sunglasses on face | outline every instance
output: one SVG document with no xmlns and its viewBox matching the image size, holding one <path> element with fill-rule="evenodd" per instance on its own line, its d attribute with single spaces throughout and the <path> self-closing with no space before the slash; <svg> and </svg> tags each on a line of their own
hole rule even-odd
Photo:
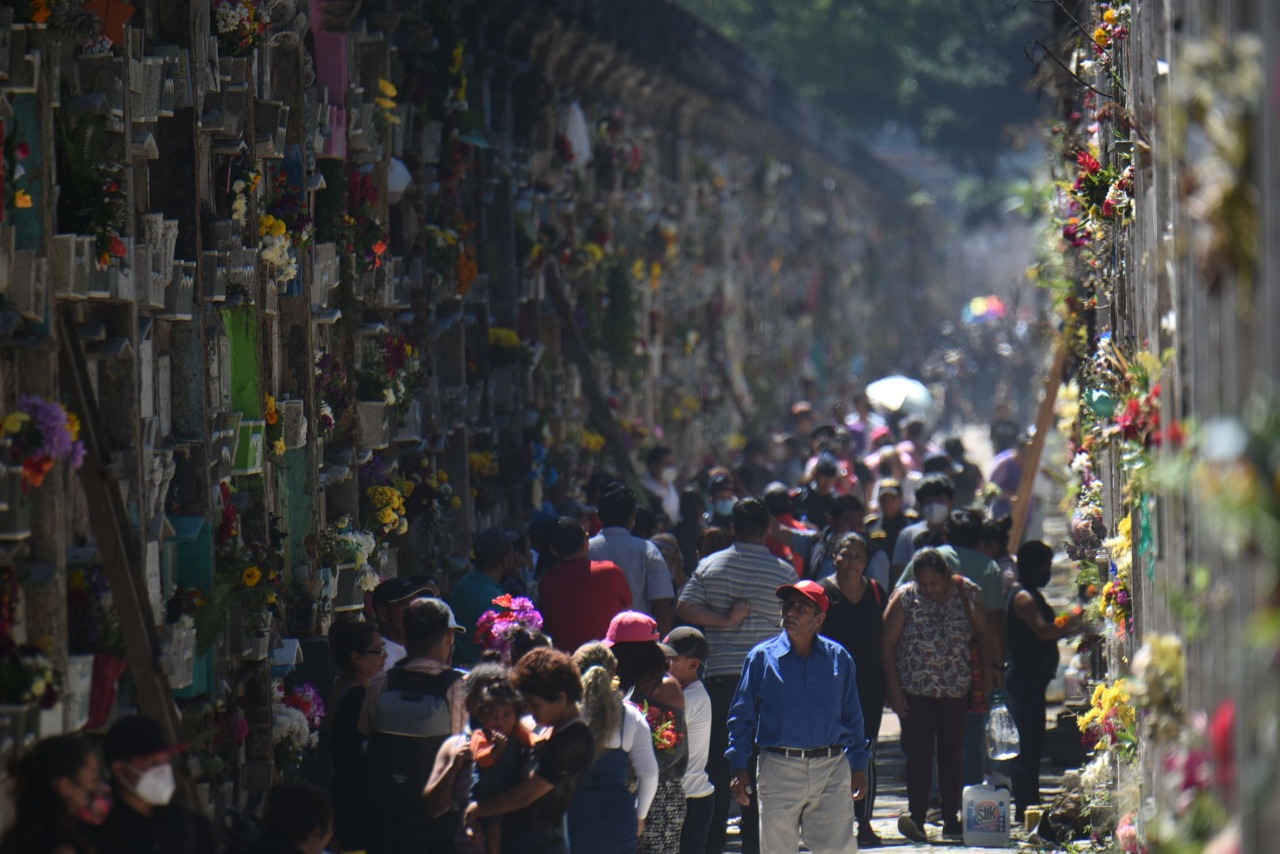
<svg viewBox="0 0 1280 854">
<path fill-rule="evenodd" d="M 810 603 L 805 602 L 794 599 L 783 600 L 780 604 L 780 610 L 784 613 L 793 610 L 804 612 L 810 610 L 811 606 Z"/>
<path fill-rule="evenodd" d="M 387 649 L 385 645 L 377 648 L 366 650 L 362 650 L 360 654 L 367 655 L 387 655 Z"/>
</svg>

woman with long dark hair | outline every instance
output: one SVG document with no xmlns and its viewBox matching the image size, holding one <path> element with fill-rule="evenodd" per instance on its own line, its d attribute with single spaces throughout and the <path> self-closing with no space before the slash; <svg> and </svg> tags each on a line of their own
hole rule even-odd
<svg viewBox="0 0 1280 854">
<path fill-rule="evenodd" d="M 335 835 L 345 850 L 357 850 L 366 843 L 368 806 L 362 772 L 365 756 L 365 741 L 357 726 L 366 692 L 372 678 L 382 671 L 387 655 L 386 645 L 373 624 L 362 622 L 340 622 L 333 625 L 329 632 L 330 650 L 338 673 L 328 699 L 329 716 L 325 719 L 321 737 L 322 745 L 331 751 L 334 774 L 330 791 L 333 798 Z"/>
<path fill-rule="evenodd" d="M 94 851 L 86 824 L 99 824 L 105 816 L 100 762 L 88 743 L 77 736 L 58 736 L 40 742 L 10 767 L 14 804 L 13 821 L 0 840 L 0 854 L 90 854 Z"/>
<path fill-rule="evenodd" d="M 651 726 L 659 773 L 658 788 L 636 850 L 642 854 L 666 854 L 678 850 L 687 807 L 683 787 L 683 780 L 688 760 L 687 728 L 684 715 L 685 701 L 679 682 L 669 674 L 667 656 L 675 654 L 673 650 L 660 643 L 656 621 L 649 615 L 634 611 L 624 611 L 615 616 L 609 627 L 605 644 L 610 646 L 618 662 L 617 674 L 621 689 L 628 701 L 644 711 Z"/>
</svg>

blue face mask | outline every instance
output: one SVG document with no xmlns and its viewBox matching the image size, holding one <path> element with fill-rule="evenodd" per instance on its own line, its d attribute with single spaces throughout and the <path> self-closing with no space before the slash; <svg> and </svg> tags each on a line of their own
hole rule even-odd
<svg viewBox="0 0 1280 854">
<path fill-rule="evenodd" d="M 713 505 L 714 514 L 723 517 L 731 516 L 737 499 L 730 498 L 724 499 L 716 500 Z"/>
</svg>

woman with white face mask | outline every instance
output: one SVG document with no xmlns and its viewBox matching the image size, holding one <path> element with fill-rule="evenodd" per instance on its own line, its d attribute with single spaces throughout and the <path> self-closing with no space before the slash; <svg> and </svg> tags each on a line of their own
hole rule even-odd
<svg viewBox="0 0 1280 854">
<path fill-rule="evenodd" d="M 171 757 L 184 748 L 170 744 L 159 722 L 144 716 L 123 718 L 112 726 L 104 741 L 104 760 L 111 773 L 114 801 L 110 815 L 102 826 L 96 849 L 97 854 L 139 854 L 157 851 L 180 851 L 195 854 L 215 854 L 217 841 L 214 825 L 207 817 L 172 802 L 177 786 Z"/>
</svg>

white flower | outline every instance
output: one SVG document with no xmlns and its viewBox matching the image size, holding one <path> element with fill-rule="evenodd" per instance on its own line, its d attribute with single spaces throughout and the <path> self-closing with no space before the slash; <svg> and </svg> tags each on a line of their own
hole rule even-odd
<svg viewBox="0 0 1280 854">
<path fill-rule="evenodd" d="M 396 396 L 394 391 L 389 387 L 383 389 L 383 392 L 385 401 L 388 406 L 394 406 L 396 403 Z"/>
</svg>

